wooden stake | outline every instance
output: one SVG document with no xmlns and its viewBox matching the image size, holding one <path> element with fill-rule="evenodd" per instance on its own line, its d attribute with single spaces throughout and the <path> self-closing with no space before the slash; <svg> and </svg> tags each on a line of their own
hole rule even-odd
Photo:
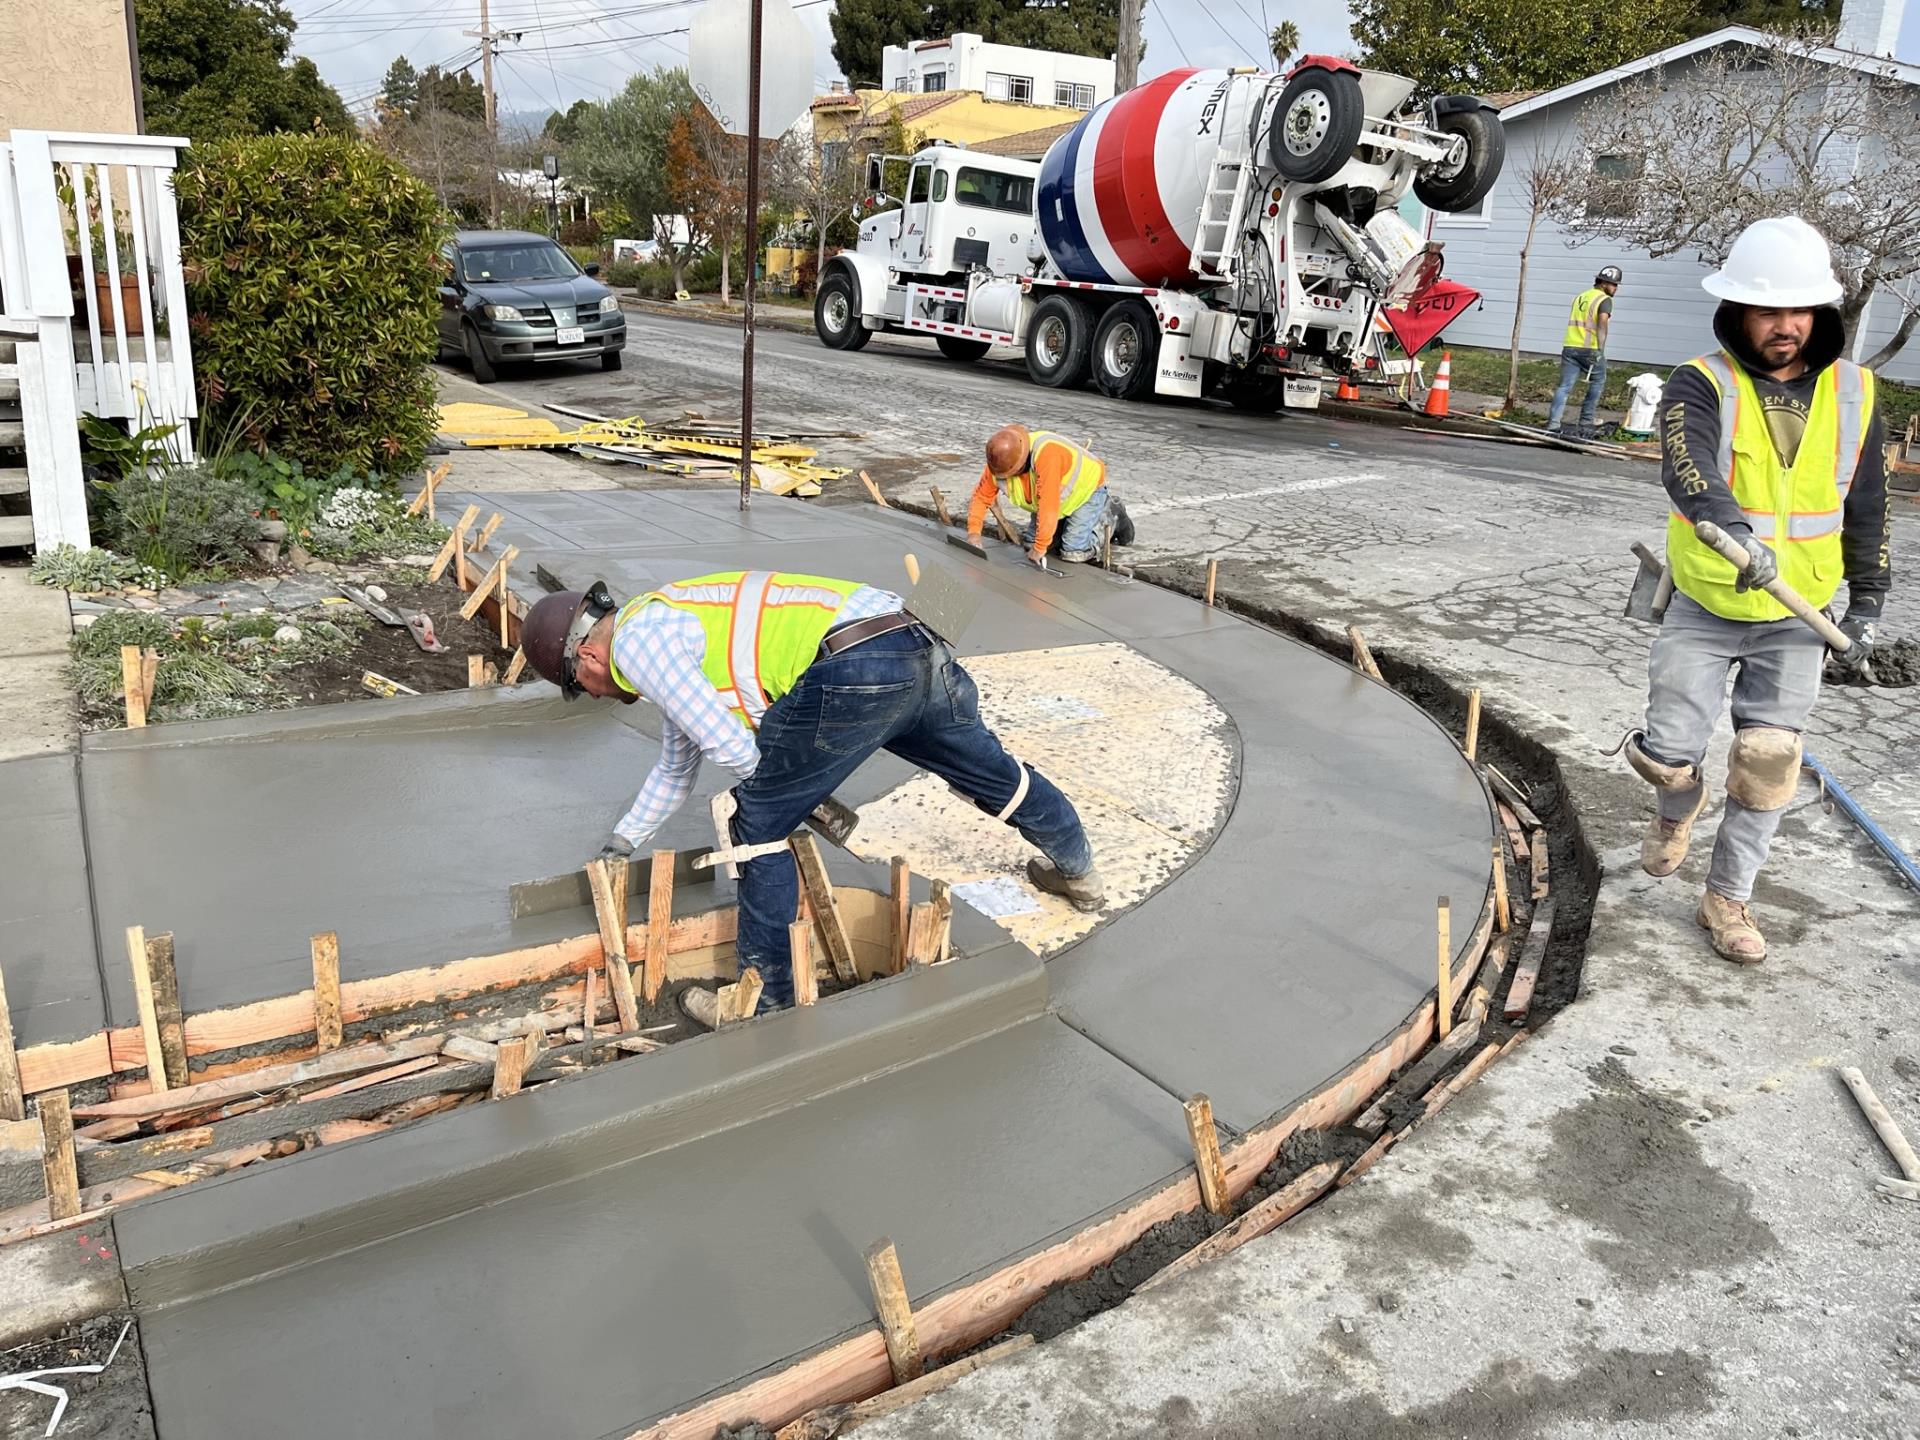
<svg viewBox="0 0 1920 1440">
<path fill-rule="evenodd" d="M 796 1006 L 814 1006 L 818 997 L 818 977 L 813 958 L 811 941 L 812 927 L 809 921 L 796 920 L 789 925 L 790 952 Z"/>
<path fill-rule="evenodd" d="M 147 938 L 145 942 L 146 958 L 164 1067 L 168 1085 L 176 1088 L 189 1083 L 183 1018 L 179 998 L 177 973 L 175 968 L 173 938 L 170 933 Z"/>
<path fill-rule="evenodd" d="M 627 924 L 627 861 L 619 857 L 587 861 L 586 868 L 609 982 L 621 1030 L 630 1031 L 639 1028 L 639 1014 L 625 944 Z"/>
<path fill-rule="evenodd" d="M 154 647 L 142 650 L 141 677 L 142 706 L 150 712 L 156 684 L 159 662 L 159 653 Z"/>
<path fill-rule="evenodd" d="M 507 572 L 509 566 L 519 553 L 517 547 L 510 545 L 473 589 L 459 612 L 462 619 L 470 620 L 477 615 L 488 596 L 498 589 L 504 598 Z M 505 601 L 503 597 L 500 602 L 504 607 Z"/>
<path fill-rule="evenodd" d="M 1006 543 L 1015 545 L 1019 543 L 1016 532 L 1003 511 L 1000 501 L 997 494 L 991 505 L 991 512 L 995 520 L 997 528 L 1002 538 Z"/>
<path fill-rule="evenodd" d="M 667 978 L 669 934 L 674 901 L 674 868 L 676 853 L 673 849 L 657 849 L 652 852 L 647 927 L 647 940 L 643 971 L 643 994 L 648 1005 L 655 1003 Z"/>
<path fill-rule="evenodd" d="M 0 1121 L 21 1121 L 25 1119 L 24 1095 L 13 1030 L 4 984 L 4 973 L 0 971 Z"/>
<path fill-rule="evenodd" d="M 1205 586 L 1204 603 L 1210 608 L 1214 607 L 1216 590 L 1218 566 L 1218 558 L 1209 559 Z"/>
<path fill-rule="evenodd" d="M 1384 679 L 1363 633 L 1358 626 L 1348 626 L 1347 633 L 1352 650 L 1354 666 L 1369 677 L 1378 680 Z"/>
<path fill-rule="evenodd" d="M 409 503 L 407 510 L 408 515 L 419 515 L 423 508 L 428 519 L 435 519 L 435 490 L 450 471 L 451 461 L 444 462 L 426 475 L 421 489 Z"/>
<path fill-rule="evenodd" d="M 909 553 L 903 556 L 904 565 L 910 584 L 915 586 L 919 585 L 921 572 L 917 557 Z"/>
<path fill-rule="evenodd" d="M 942 492 L 936 487 L 930 487 L 935 509 L 943 528 L 951 528 L 952 522 Z"/>
<path fill-rule="evenodd" d="M 1511 929 L 1512 919 L 1507 886 L 1507 878 L 1504 854 L 1500 840 L 1496 839 L 1492 842 L 1492 865 L 1495 894 L 1495 915 L 1499 930 L 1504 933 Z"/>
<path fill-rule="evenodd" d="M 889 900 L 890 946 L 889 973 L 901 974 L 906 968 L 910 902 L 910 872 L 906 858 L 894 855 L 891 859 L 891 884 Z"/>
<path fill-rule="evenodd" d="M 790 838 L 789 844 L 797 862 L 800 878 L 812 909 L 815 927 L 835 974 L 842 983 L 855 983 L 858 978 L 849 939 L 816 843 L 811 834 L 801 830 Z"/>
<path fill-rule="evenodd" d="M 1531 897 L 1536 901 L 1544 899 L 1549 892 L 1549 856 L 1546 832 L 1542 829 L 1534 831 L 1530 837 L 1530 855 L 1532 876 Z"/>
<path fill-rule="evenodd" d="M 876 1309 L 895 1385 L 919 1378 L 924 1368 L 913 1314 L 895 1247 L 889 1239 L 882 1238 L 866 1251 L 865 1259 Z"/>
<path fill-rule="evenodd" d="M 527 659 L 524 649 L 517 647 L 501 680 L 502 685 L 511 687 L 516 684 L 527 663 Z"/>
<path fill-rule="evenodd" d="M 486 681 L 486 661 L 483 655 L 474 653 L 467 656 L 467 676 L 469 688 L 484 688 Z"/>
<path fill-rule="evenodd" d="M 952 910 L 952 904 L 949 883 L 939 880 L 932 880 L 929 889 L 930 903 L 935 911 L 935 933 L 933 939 L 933 959 L 928 963 L 940 963 L 948 958 L 949 952 Z"/>
<path fill-rule="evenodd" d="M 1184 1106 L 1187 1126 L 1194 1153 L 1202 1201 L 1209 1211 L 1223 1216 L 1231 1212 L 1231 1202 L 1210 1099 L 1204 1094 L 1195 1094 Z"/>
<path fill-rule="evenodd" d="M 732 1018 L 737 1021 L 749 1020 L 755 1013 L 764 988 L 764 982 L 757 968 L 750 966 L 742 970 L 740 978 L 735 984 L 725 988 L 732 992 Z"/>
<path fill-rule="evenodd" d="M 1859 1068 L 1850 1066 L 1840 1068 L 1840 1075 L 1859 1105 L 1863 1113 L 1895 1161 L 1907 1182 L 1920 1182 L 1920 1161 L 1894 1117 L 1874 1091 Z"/>
<path fill-rule="evenodd" d="M 908 934 L 906 946 L 906 960 L 909 965 L 925 965 L 933 963 L 937 955 L 939 928 L 938 910 L 931 902 L 912 905 L 909 913 Z"/>
<path fill-rule="evenodd" d="M 527 1069 L 538 1052 L 540 1037 L 536 1034 L 526 1034 L 500 1041 L 490 1091 L 491 1098 L 497 1099 L 517 1093 L 520 1089 Z"/>
<path fill-rule="evenodd" d="M 499 573 L 497 598 L 499 643 L 503 649 L 509 644 L 509 626 L 511 618 L 511 607 L 507 572 L 503 567 Z"/>
<path fill-rule="evenodd" d="M 135 987 L 137 1006 L 150 1087 L 156 1092 L 163 1092 L 169 1089 L 164 1053 L 160 1037 L 158 1017 L 148 963 L 146 939 L 143 927 L 131 925 L 125 932 L 126 948 Z"/>
<path fill-rule="evenodd" d="M 45 1093 L 36 1098 L 43 1143 L 43 1165 L 49 1204 L 49 1218 L 54 1221 L 71 1219 L 81 1212 L 70 1099 L 65 1089 Z"/>
<path fill-rule="evenodd" d="M 428 583 L 437 583 L 461 551 L 468 528 L 479 515 L 479 505 L 473 504 L 468 506 L 437 554 L 427 576 Z M 464 579 L 464 567 L 459 576 Z"/>
<path fill-rule="evenodd" d="M 873 502 L 881 508 L 892 508 L 877 485 L 864 470 L 857 473 L 858 477 L 866 489 Z"/>
<path fill-rule="evenodd" d="M 343 1025 L 339 970 L 339 948 L 337 932 L 325 932 L 311 936 L 310 947 L 314 980 L 314 1008 L 316 1049 L 322 1053 L 339 1047 L 343 1037 Z"/>
<path fill-rule="evenodd" d="M 1464 755 L 1470 762 L 1476 759 L 1477 745 L 1481 714 L 1481 691 L 1477 687 L 1469 690 L 1463 747 Z"/>
<path fill-rule="evenodd" d="M 496 530 L 502 522 L 503 516 L 498 511 L 492 513 L 482 528 L 474 534 L 468 544 L 468 549 L 472 552 L 478 552 L 485 549 Z"/>
<path fill-rule="evenodd" d="M 1444 1040 L 1452 1029 L 1453 994 L 1451 968 L 1450 905 L 1448 897 L 1440 896 L 1437 906 L 1437 954 L 1438 958 L 1437 1037 Z"/>
<path fill-rule="evenodd" d="M 143 657 L 139 647 L 132 645 L 122 645 L 120 650 L 123 688 L 125 699 L 127 728 L 143 728 L 147 722 L 147 710 L 143 680 Z"/>
</svg>

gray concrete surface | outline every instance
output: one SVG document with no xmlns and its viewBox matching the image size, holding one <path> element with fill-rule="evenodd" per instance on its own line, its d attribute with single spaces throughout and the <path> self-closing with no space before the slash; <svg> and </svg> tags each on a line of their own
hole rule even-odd
<svg viewBox="0 0 1920 1440">
<path fill-rule="evenodd" d="M 78 733 L 78 707 L 64 675 L 72 631 L 66 592 L 31 584 L 26 565 L 0 566 L 0 760 L 73 749 Z"/>
<path fill-rule="evenodd" d="M 101 974 L 96 957 L 86 854 L 78 789 L 76 755 L 40 753 L 0 764 L 0 964 L 4 964 L 8 999 L 18 1046 L 98 1032 L 106 1021 Z"/>
<path fill-rule="evenodd" d="M 1336 626 L 1359 622 L 1387 658 L 1418 658 L 1456 687 L 1483 686 L 1490 713 L 1559 751 L 1573 799 L 1606 863 L 1583 999 L 1334 1204 L 1194 1278 L 867 1429 L 875 1440 L 963 1436 L 1586 1436 L 1913 1436 L 1920 1378 L 1920 1240 L 1911 1212 L 1868 1193 L 1891 1164 L 1830 1073 L 1833 1063 L 1859 1062 L 1912 1133 L 1920 1129 L 1920 908 L 1859 836 L 1801 789 L 1755 899 L 1776 954 L 1751 972 L 1718 962 L 1691 921 L 1718 800 L 1681 874 L 1655 885 L 1632 868 L 1648 795 L 1600 752 L 1641 713 L 1648 629 L 1620 619 L 1634 538 L 1657 545 L 1666 513 L 1653 467 L 1394 432 L 1300 416 L 1248 417 L 1211 405 L 1133 405 L 1031 388 L 1008 363 L 956 366 L 919 341 L 878 340 L 857 356 L 826 352 L 804 336 L 762 335 L 760 409 L 770 425 L 803 417 L 871 431 L 831 450 L 899 493 L 970 485 L 983 436 L 1011 418 L 1092 440 L 1140 516 L 1139 562 L 1191 585 L 1214 557 L 1229 599 Z M 734 341 L 723 330 L 630 316 L 636 342 L 623 376 L 560 377 L 496 388 L 624 413 L 689 406 L 725 415 L 738 388 Z M 1910 850 L 1920 845 L 1914 692 L 1827 692 L 1808 742 Z M 1918 511 L 1896 503 L 1889 632 L 1913 634 Z"/>
</svg>

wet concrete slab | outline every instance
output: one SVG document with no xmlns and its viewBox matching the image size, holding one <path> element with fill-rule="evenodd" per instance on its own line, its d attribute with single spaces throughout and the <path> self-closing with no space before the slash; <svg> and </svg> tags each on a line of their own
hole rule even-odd
<svg viewBox="0 0 1920 1440">
<path fill-rule="evenodd" d="M 672 1150 L 608 1167 L 320 1262 L 142 1313 L 159 1433 L 172 1437 L 272 1433 L 281 1440 L 336 1440 L 340 1435 L 454 1436 L 472 1440 L 614 1436 L 872 1323 L 862 1252 L 881 1235 L 893 1238 L 916 1301 L 998 1265 L 1010 1248 L 1032 1249 L 1174 1173 L 1188 1160 L 1179 1107 L 1169 1096 L 1052 1016 L 1037 1017 L 979 1042 Z M 531 1123 L 544 1093 L 474 1111 L 504 1131 Z M 636 1083 L 606 1072 L 575 1084 Z"/>
<path fill-rule="evenodd" d="M 78 791 L 77 758 L 70 753 L 18 759 L 0 765 L 0 957 L 17 1043 L 21 1047 L 98 1032 L 106 1018 L 97 959 Z"/>
</svg>

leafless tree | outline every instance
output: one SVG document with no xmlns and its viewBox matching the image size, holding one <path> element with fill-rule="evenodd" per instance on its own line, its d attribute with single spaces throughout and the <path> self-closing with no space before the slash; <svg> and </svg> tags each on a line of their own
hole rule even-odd
<svg viewBox="0 0 1920 1440">
<path fill-rule="evenodd" d="M 1709 265 L 1720 265 L 1737 234 L 1755 219 L 1788 213 L 1802 217 L 1828 237 L 1845 291 L 1842 316 L 1852 330 L 1874 295 L 1893 297 L 1902 315 L 1892 339 L 1865 363 L 1879 366 L 1901 352 L 1920 320 L 1915 295 L 1920 283 L 1920 90 L 1896 77 L 1890 64 L 1858 60 L 1838 65 L 1827 34 L 1803 33 L 1780 38 L 1771 46 L 1721 45 L 1675 67 L 1654 69 L 1625 83 L 1583 111 L 1576 129 L 1588 163 L 1550 211 L 1578 241 L 1608 237 L 1657 256 L 1692 254 Z"/>
<path fill-rule="evenodd" d="M 1504 405 L 1510 412 L 1517 404 L 1520 344 L 1530 257 L 1540 221 L 1562 204 L 1571 189 L 1581 182 L 1585 157 L 1576 158 L 1564 143 L 1548 143 L 1544 137 L 1545 126 L 1535 127 L 1534 145 L 1515 175 L 1517 196 L 1527 207 L 1527 226 L 1520 250 L 1509 358 L 1509 373 Z"/>
</svg>

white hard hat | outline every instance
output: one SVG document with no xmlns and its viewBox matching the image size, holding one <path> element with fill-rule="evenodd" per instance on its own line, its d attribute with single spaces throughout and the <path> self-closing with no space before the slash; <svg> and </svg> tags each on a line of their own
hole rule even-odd
<svg viewBox="0 0 1920 1440">
<path fill-rule="evenodd" d="M 1796 216 L 1765 218 L 1751 224 L 1736 238 L 1721 269 L 1701 281 L 1705 291 L 1719 298 L 1743 304 L 1770 308 L 1793 309 L 1837 305 L 1843 298 L 1843 289 L 1834 272 L 1828 243 L 1814 227 Z"/>
</svg>

